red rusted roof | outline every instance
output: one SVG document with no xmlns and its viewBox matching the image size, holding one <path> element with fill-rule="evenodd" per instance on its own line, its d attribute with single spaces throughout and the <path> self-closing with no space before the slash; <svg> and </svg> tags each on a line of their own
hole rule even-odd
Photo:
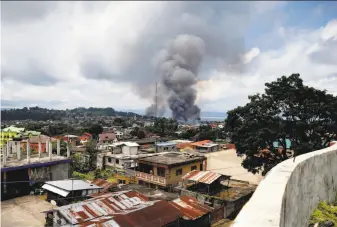
<svg viewBox="0 0 337 227">
<path fill-rule="evenodd" d="M 98 186 L 103 187 L 103 191 L 101 192 L 107 192 L 110 188 L 115 187 L 117 187 L 118 184 L 116 183 L 108 182 L 107 180 L 101 179 L 94 179 L 96 180 L 92 181 L 92 184 L 94 184 Z"/>
<path fill-rule="evenodd" d="M 223 175 L 214 172 L 206 171 L 193 170 L 182 177 L 183 180 L 187 180 L 204 183 L 206 184 L 210 184 L 214 182 L 216 180 L 222 176 Z"/>
<path fill-rule="evenodd" d="M 213 142 L 210 140 L 201 140 L 203 141 L 198 141 L 190 144 L 193 146 L 201 146 L 207 143 Z"/>
<path fill-rule="evenodd" d="M 179 212 L 181 217 L 188 220 L 194 220 L 205 215 L 209 213 L 214 209 L 206 205 L 199 203 L 195 198 L 187 196 L 182 196 L 178 199 L 174 200 L 170 202 L 169 203 L 176 208 Z"/>
</svg>

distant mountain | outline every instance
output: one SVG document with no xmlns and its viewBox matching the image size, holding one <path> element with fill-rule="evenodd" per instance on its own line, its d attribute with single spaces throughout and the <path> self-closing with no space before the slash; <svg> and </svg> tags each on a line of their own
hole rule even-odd
<svg viewBox="0 0 337 227">
<path fill-rule="evenodd" d="M 25 107 L 21 109 L 13 109 L 1 110 L 1 118 L 3 121 L 14 120 L 58 120 L 67 117 L 102 116 L 126 116 L 131 117 L 136 116 L 140 116 L 139 114 L 132 112 L 117 111 L 112 108 L 92 108 L 94 107 L 86 108 L 81 107 L 73 109 L 62 110 L 58 110 L 36 107 L 31 107 L 29 108 Z"/>
</svg>

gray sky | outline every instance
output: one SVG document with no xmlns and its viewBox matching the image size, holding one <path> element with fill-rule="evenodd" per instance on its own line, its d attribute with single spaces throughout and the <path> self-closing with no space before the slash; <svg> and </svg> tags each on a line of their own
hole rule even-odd
<svg viewBox="0 0 337 227">
<path fill-rule="evenodd" d="M 43 107 L 58 108 L 71 108 L 80 106 L 111 107 L 118 109 L 145 109 L 153 100 L 154 84 L 159 79 L 155 69 L 155 59 L 166 44 L 180 34 L 198 35 L 205 42 L 206 54 L 199 75 L 197 102 L 202 110 L 223 112 L 246 102 L 248 95 L 263 91 L 263 84 L 283 75 L 294 73 L 300 73 L 306 84 L 337 94 L 337 15 L 333 15 L 309 24 L 300 24 L 298 20 L 292 20 L 290 6 L 296 11 L 290 2 L 128 2 L 1 2 L 1 91 L 2 107 L 39 105 Z M 297 13 L 314 17 L 322 6 L 311 6 L 312 11 Z"/>
</svg>

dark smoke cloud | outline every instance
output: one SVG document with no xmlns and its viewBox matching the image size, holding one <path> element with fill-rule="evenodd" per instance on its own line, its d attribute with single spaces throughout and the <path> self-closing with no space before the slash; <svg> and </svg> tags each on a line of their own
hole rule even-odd
<svg viewBox="0 0 337 227">
<path fill-rule="evenodd" d="M 172 117 L 177 120 L 181 121 L 196 120 L 200 118 L 200 108 L 195 105 L 196 97 L 196 90 L 194 87 L 197 82 L 197 75 L 205 53 L 205 43 L 201 38 L 191 35 L 180 35 L 173 39 L 169 44 L 160 54 L 158 64 L 158 72 L 160 73 L 162 86 L 166 89 L 158 91 L 160 97 L 165 97 L 168 105 L 172 112 Z M 154 104 L 147 109 L 147 114 L 152 115 L 155 110 L 156 105 Z M 160 103 L 162 107 L 164 105 Z"/>
</svg>

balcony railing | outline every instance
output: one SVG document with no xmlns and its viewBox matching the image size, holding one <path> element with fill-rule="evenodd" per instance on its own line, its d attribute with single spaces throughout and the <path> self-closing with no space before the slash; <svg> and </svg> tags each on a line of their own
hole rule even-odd
<svg viewBox="0 0 337 227">
<path fill-rule="evenodd" d="M 164 186 L 166 186 L 166 178 L 145 173 L 141 172 L 136 172 L 136 178 L 139 180 L 141 180 L 152 183 Z"/>
</svg>

